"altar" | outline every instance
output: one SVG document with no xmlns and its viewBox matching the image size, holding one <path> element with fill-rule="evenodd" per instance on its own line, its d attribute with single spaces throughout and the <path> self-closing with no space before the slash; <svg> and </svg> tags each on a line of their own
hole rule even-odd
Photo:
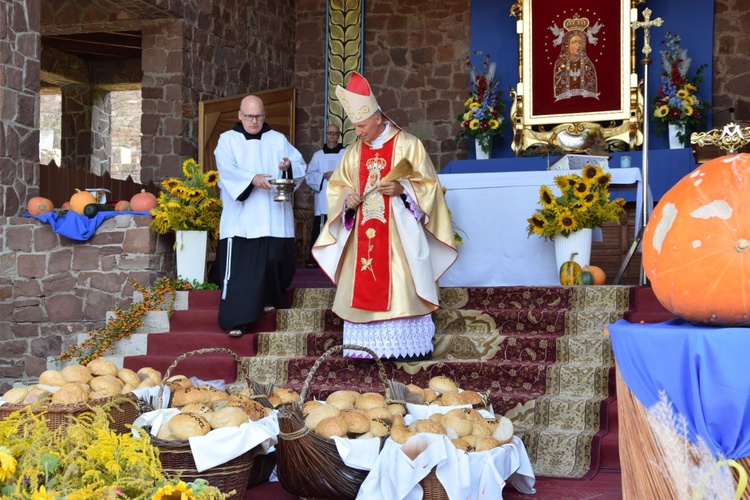
<svg viewBox="0 0 750 500">
<path fill-rule="evenodd" d="M 537 208 L 540 186 L 544 184 L 554 188 L 554 179 L 563 171 L 539 171 L 439 174 L 440 183 L 447 189 L 446 200 L 454 221 L 465 233 L 463 245 L 458 248 L 458 259 L 440 280 L 440 287 L 469 286 L 508 286 L 512 285 L 541 286 L 560 285 L 554 252 L 554 243 L 535 235 L 527 236 L 527 220 Z M 636 234 L 640 226 L 642 182 L 640 168 L 614 168 L 609 170 L 612 177 L 610 186 L 612 191 L 629 190 L 637 204 Z"/>
</svg>

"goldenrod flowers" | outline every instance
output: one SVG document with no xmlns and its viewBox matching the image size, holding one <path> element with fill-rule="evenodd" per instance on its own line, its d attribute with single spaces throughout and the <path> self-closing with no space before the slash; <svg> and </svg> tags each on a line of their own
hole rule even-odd
<svg viewBox="0 0 750 500">
<path fill-rule="evenodd" d="M 567 235 L 579 229 L 599 227 L 605 222 L 618 221 L 626 201 L 620 197 L 610 202 L 608 187 L 612 176 L 597 166 L 587 165 L 579 173 L 572 173 L 555 177 L 555 185 L 560 191 L 560 196 L 555 196 L 550 187 L 545 185 L 541 186 L 539 192 L 540 199 L 538 203 L 541 207 L 527 220 L 528 224 L 527 231 L 529 235 L 535 234 L 550 240 L 560 234 Z"/>
</svg>

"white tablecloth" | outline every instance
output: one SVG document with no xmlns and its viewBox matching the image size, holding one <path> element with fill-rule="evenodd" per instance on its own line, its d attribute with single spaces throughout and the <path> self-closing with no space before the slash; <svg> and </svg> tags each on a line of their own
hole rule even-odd
<svg viewBox="0 0 750 500">
<path fill-rule="evenodd" d="M 553 178 L 564 173 L 559 171 L 525 171 L 521 172 L 511 172 L 444 174 L 439 175 L 441 184 L 448 189 L 446 199 L 454 220 L 465 231 L 464 244 L 458 250 L 458 259 L 439 282 L 442 287 L 460 286 L 559 285 L 559 280 L 553 243 L 535 235 L 527 236 L 527 220 L 538 207 L 539 189 L 543 183 L 551 187 L 556 191 Z M 642 200 L 641 173 L 639 168 L 614 168 L 607 170 L 612 174 L 611 190 L 635 189 L 637 194 L 636 201 L 636 235 L 641 224 Z"/>
</svg>

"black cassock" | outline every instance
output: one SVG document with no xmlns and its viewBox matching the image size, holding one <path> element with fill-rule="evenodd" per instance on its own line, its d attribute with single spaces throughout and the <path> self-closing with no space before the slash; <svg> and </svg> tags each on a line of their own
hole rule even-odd
<svg viewBox="0 0 750 500">
<path fill-rule="evenodd" d="M 256 322 L 262 314 L 264 306 L 272 306 L 278 308 L 287 308 L 287 289 L 290 285 L 295 271 L 295 242 L 293 238 L 264 237 L 250 239 L 239 237 L 220 239 L 218 247 L 214 278 L 222 289 L 218 317 L 220 327 L 226 331 Z M 228 258 L 231 264 L 226 274 Z"/>
</svg>

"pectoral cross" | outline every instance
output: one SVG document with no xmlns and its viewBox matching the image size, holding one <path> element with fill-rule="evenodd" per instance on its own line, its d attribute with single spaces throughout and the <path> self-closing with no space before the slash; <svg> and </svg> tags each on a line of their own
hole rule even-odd
<svg viewBox="0 0 750 500">
<path fill-rule="evenodd" d="M 652 50 L 650 44 L 650 30 L 652 26 L 662 26 L 663 21 L 660 17 L 653 20 L 649 20 L 652 13 L 651 9 L 645 8 L 643 11 L 644 21 L 633 21 L 630 26 L 634 29 L 643 28 L 644 34 L 644 45 L 642 51 L 645 56 L 642 60 L 643 65 L 649 65 L 652 61 L 649 55 Z"/>
</svg>

